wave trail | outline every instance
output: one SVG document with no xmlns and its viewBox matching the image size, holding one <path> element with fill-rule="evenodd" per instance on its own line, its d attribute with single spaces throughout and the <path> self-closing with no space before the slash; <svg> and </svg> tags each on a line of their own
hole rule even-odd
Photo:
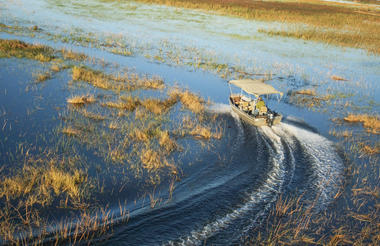
<svg viewBox="0 0 380 246">
<path fill-rule="evenodd" d="M 311 162 L 311 167 L 315 177 L 312 182 L 319 194 L 317 203 L 317 207 L 322 208 L 332 199 L 337 192 L 342 181 L 343 161 L 336 152 L 333 143 L 324 137 L 316 133 L 285 123 L 282 123 L 278 126 L 273 127 L 275 131 L 283 131 L 288 133 L 287 136 L 292 136 L 299 141 L 304 150 L 310 158 Z"/>
<path fill-rule="evenodd" d="M 226 228 L 230 224 L 236 219 L 241 217 L 261 203 L 264 202 L 271 205 L 277 198 L 277 194 L 281 192 L 285 173 L 284 161 L 285 157 L 284 147 L 281 142 L 281 138 L 277 135 L 268 127 L 264 127 L 259 130 L 266 138 L 262 136 L 262 144 L 265 144 L 268 148 L 272 163 L 272 168 L 268 173 L 266 179 L 259 188 L 251 193 L 245 203 L 231 212 L 216 220 L 204 226 L 198 230 L 193 230 L 190 234 L 175 241 L 170 241 L 165 244 L 169 245 L 200 245 L 203 241 L 212 236 L 222 229 Z M 262 210 L 253 220 L 257 220 L 263 214 Z"/>
</svg>

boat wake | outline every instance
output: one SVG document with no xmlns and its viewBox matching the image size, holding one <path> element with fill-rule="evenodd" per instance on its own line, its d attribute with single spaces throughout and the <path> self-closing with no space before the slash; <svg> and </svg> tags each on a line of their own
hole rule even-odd
<svg viewBox="0 0 380 246">
<path fill-rule="evenodd" d="M 224 242 L 236 241 L 249 231 L 253 226 L 257 226 L 269 211 L 272 206 L 276 201 L 280 194 L 290 191 L 296 187 L 300 193 L 311 190 L 314 195 L 314 201 L 313 205 L 317 210 L 322 209 L 329 203 L 336 193 L 342 180 L 343 162 L 335 150 L 334 145 L 330 141 L 316 133 L 298 127 L 287 123 L 282 123 L 272 127 L 262 127 L 257 130 L 257 138 L 253 141 L 259 141 L 259 145 L 264 145 L 267 150 L 270 157 L 267 165 L 272 166 L 266 174 L 266 179 L 261 183 L 259 187 L 251 191 L 247 196 L 244 203 L 234 208 L 229 212 L 211 221 L 196 229 L 192 230 L 189 234 L 178 239 L 167 242 L 166 245 L 199 245 L 205 242 L 223 242 L 223 237 L 226 237 Z M 240 228 L 238 232 L 228 233 L 228 226 Z M 238 127 L 243 126 L 236 115 L 233 115 Z M 301 179 L 303 182 L 305 178 L 307 182 L 303 185 L 298 183 Z M 309 169 L 306 171 L 299 171 L 298 168 L 305 169 Z M 245 137 L 242 133 L 238 137 Z M 299 176 L 305 175 L 307 177 L 294 177 Z M 236 223 L 242 225 L 236 227 Z M 296 159 L 302 157 L 302 160 Z"/>
<path fill-rule="evenodd" d="M 317 133 L 295 124 L 281 123 L 272 127 L 264 127 L 256 128 L 239 120 L 240 118 L 223 105 L 217 105 L 217 112 L 223 113 L 229 127 L 225 130 L 227 135 L 219 151 L 229 157 L 223 165 L 202 162 L 201 166 L 188 171 L 186 176 L 177 185 L 171 201 L 157 208 L 145 210 L 138 214 L 131 213 L 128 223 L 118 228 L 117 233 L 107 241 L 123 245 L 155 245 L 159 243 L 165 245 L 200 245 L 206 242 L 210 244 L 238 244 L 241 238 L 249 235 L 253 227 L 260 227 L 280 196 L 297 195 L 301 197 L 304 207 L 308 207 L 317 212 L 326 207 L 334 197 L 342 180 L 343 162 L 335 150 L 333 143 Z"/>
</svg>

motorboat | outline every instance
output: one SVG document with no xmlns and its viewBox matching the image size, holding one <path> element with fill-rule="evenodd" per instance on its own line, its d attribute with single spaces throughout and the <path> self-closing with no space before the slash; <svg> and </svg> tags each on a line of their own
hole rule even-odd
<svg viewBox="0 0 380 246">
<path fill-rule="evenodd" d="M 274 87 L 266 83 L 262 80 L 243 79 L 241 80 L 233 80 L 229 81 L 229 84 L 231 93 L 229 97 L 229 103 L 232 109 L 242 120 L 255 126 L 270 126 L 275 125 L 280 123 L 282 119 L 282 115 L 268 108 L 266 104 L 263 99 L 263 96 L 274 94 L 279 94 L 282 98 L 282 92 L 277 91 Z M 232 93 L 231 84 L 241 89 L 240 94 Z M 244 92 L 249 95 L 244 95 L 243 92 Z M 254 95 L 254 98 L 250 97 Z"/>
</svg>

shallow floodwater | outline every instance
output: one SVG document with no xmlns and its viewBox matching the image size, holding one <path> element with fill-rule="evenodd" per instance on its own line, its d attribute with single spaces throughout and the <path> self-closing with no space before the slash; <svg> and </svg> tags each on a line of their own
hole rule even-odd
<svg viewBox="0 0 380 246">
<path fill-rule="evenodd" d="M 342 106 L 347 100 L 357 107 L 366 106 L 360 112 L 373 113 L 379 112 L 380 76 L 380 58 L 357 49 L 339 48 L 311 42 L 267 36 L 258 32 L 259 29 L 276 28 L 284 24 L 259 22 L 207 14 L 202 12 L 129 2 L 90 0 L 82 1 L 38 0 L 34 2 L 20 0 L 16 1 L 0 1 L 0 23 L 29 27 L 35 25 L 42 29 L 41 36 L 28 36 L 0 33 L 1 38 L 22 40 L 47 44 L 56 48 L 67 47 L 120 66 L 133 68 L 137 73 L 161 76 L 168 85 L 178 84 L 216 103 L 209 110 L 217 113 L 223 128 L 222 140 L 216 140 L 211 149 L 203 148 L 196 141 L 183 143 L 190 150 L 184 154 L 176 157 L 183 173 L 181 179 L 176 183 L 172 198 L 168 199 L 167 187 L 170 182 L 164 182 L 154 193 L 164 201 L 152 209 L 146 195 L 152 188 L 139 183 L 135 184 L 133 177 L 127 177 L 129 186 L 119 193 L 115 192 L 99 197 L 100 203 L 107 204 L 117 214 L 119 200 L 128 201 L 126 207 L 130 213 L 128 222 L 113 227 L 113 233 L 104 244 L 129 245 L 183 244 L 188 245 L 237 243 L 254 227 L 260 226 L 273 205 L 281 195 L 294 194 L 303 195 L 303 202 L 310 204 L 316 199 L 316 212 L 325 209 L 332 200 L 344 178 L 343 173 L 344 163 L 328 134 L 331 125 L 330 118 L 344 115 L 351 109 L 334 105 L 326 105 L 326 112 L 309 110 L 290 103 L 287 96 L 280 100 L 274 97 L 267 99 L 271 107 L 284 114 L 284 121 L 279 126 L 255 128 L 240 121 L 237 116 L 231 113 L 226 103 L 229 92 L 226 78 L 221 78 L 215 73 L 183 65 L 176 66 L 173 62 L 156 62 L 146 57 L 175 48 L 175 52 L 183 52 L 189 61 L 199 55 L 233 66 L 239 66 L 251 73 L 271 73 L 270 82 L 286 95 L 296 89 L 315 88 L 319 94 L 340 94 Z M 32 83 L 34 70 L 45 69 L 40 63 L 25 60 L 0 59 L 0 112 L 8 112 L 0 118 L 1 136 L 1 155 L 5 163 L 14 148 L 21 142 L 25 141 L 27 145 L 42 144 L 48 145 L 58 140 L 56 129 L 62 125 L 60 117 L 67 106 L 66 99 L 74 92 L 67 86 L 70 79 L 69 71 L 64 70 L 39 86 Z M 77 36 L 83 33 L 102 41 L 114 38 L 136 52 L 131 57 L 112 54 L 97 47 L 84 47 L 46 38 L 50 35 Z M 103 90 L 84 87 L 79 92 L 101 94 Z M 122 184 L 106 178 L 104 182 L 118 190 Z M 330 79 L 331 75 L 341 76 L 349 81 L 335 81 Z M 88 158 L 103 165 L 102 161 L 89 154 Z"/>
</svg>

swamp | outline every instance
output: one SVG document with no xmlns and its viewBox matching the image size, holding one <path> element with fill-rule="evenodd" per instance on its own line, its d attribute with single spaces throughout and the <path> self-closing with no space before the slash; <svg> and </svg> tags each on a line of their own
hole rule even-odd
<svg viewBox="0 0 380 246">
<path fill-rule="evenodd" d="M 0 245 L 316 245 L 380 245 L 380 49 L 380 1 L 269 0 L 265 1 L 224 0 L 66 0 L 0 1 Z M 227 82 L 234 79 L 259 79 L 283 92 L 283 96 L 264 96 L 265 103 L 284 116 L 281 123 L 271 127 L 255 127 L 241 120 L 228 105 L 229 87 Z"/>
</svg>

